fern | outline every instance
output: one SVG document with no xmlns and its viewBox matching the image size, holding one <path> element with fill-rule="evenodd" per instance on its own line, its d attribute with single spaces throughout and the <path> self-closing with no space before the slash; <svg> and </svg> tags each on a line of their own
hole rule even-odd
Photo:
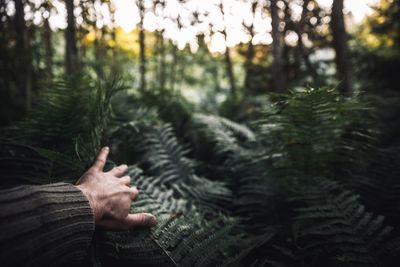
<svg viewBox="0 0 400 267">
<path fill-rule="evenodd" d="M 243 125 L 234 122 L 222 117 L 212 115 L 208 115 L 197 113 L 192 116 L 191 122 L 194 130 L 193 134 L 197 136 L 197 139 L 207 142 L 215 146 L 214 152 L 219 156 L 223 156 L 230 153 L 233 153 L 241 149 L 241 143 L 245 141 L 250 142 L 255 140 L 255 135 L 250 129 Z M 204 136 L 206 140 L 201 140 L 201 136 L 198 136 L 200 133 Z"/>
<path fill-rule="evenodd" d="M 101 145 L 101 140 L 105 132 L 105 128 L 109 121 L 111 113 L 111 99 L 114 94 L 125 87 L 115 79 L 111 79 L 101 80 L 96 82 L 86 77 L 75 76 L 68 78 L 56 78 L 50 86 L 42 92 L 38 105 L 33 111 L 30 117 L 25 121 L 5 133 L 9 140 L 34 146 L 55 150 L 71 155 L 75 154 L 88 165 L 90 160 L 96 154 Z"/>
<path fill-rule="evenodd" d="M 188 150 L 185 150 L 178 142 L 170 125 L 166 124 L 156 126 L 148 126 L 144 127 L 143 153 L 142 163 L 147 166 L 146 171 L 152 176 L 147 179 L 151 179 L 153 184 L 158 185 L 164 185 L 165 187 L 174 191 L 174 196 L 178 198 L 187 198 L 195 201 L 205 206 L 222 208 L 230 203 L 231 195 L 230 191 L 220 182 L 211 181 L 205 178 L 196 175 L 193 167 L 195 162 L 186 157 Z"/>
<path fill-rule="evenodd" d="M 393 148 L 380 149 L 376 151 L 365 171 L 365 176 L 353 180 L 350 185 L 355 189 L 360 196 L 361 202 L 373 210 L 385 216 L 392 225 L 397 225 L 400 221 L 400 184 L 399 177 L 400 173 L 399 160 L 400 151 L 398 147 L 391 147 Z"/>
<path fill-rule="evenodd" d="M 321 89 L 307 89 L 303 92 L 292 92 L 283 96 L 285 100 L 275 111 L 268 108 L 264 114 L 264 119 L 255 122 L 259 130 L 260 138 L 266 147 L 271 147 L 270 155 L 274 160 L 273 166 L 274 176 L 279 177 L 282 184 L 292 189 L 307 183 L 309 178 L 324 177 L 340 179 L 344 177 L 352 177 L 365 167 L 365 161 L 361 161 L 360 158 L 367 159 L 370 151 L 374 149 L 375 139 L 375 132 L 371 124 L 368 107 L 356 97 L 352 98 L 342 98 L 335 90 Z"/>
<path fill-rule="evenodd" d="M 360 97 L 343 98 L 334 91 L 325 89 L 318 90 L 308 89 L 283 95 L 283 101 L 273 105 L 263 100 L 265 111 L 256 115 L 264 118 L 253 123 L 256 133 L 245 126 L 219 116 L 194 113 L 191 106 L 182 99 L 169 93 L 153 92 L 118 95 L 115 103 L 111 99 L 123 86 L 115 80 L 96 82 L 87 78 L 74 77 L 67 79 L 56 79 L 52 86 L 44 92 L 40 103 L 30 119 L 3 132 L 0 145 L 1 186 L 10 186 L 26 183 L 38 184 L 59 181 L 73 182 L 87 167 L 103 141 L 111 142 L 113 158 L 130 164 L 129 173 L 133 182 L 140 190 L 139 198 L 132 205 L 131 212 L 150 212 L 157 216 L 159 224 L 150 230 L 138 229 L 126 232 L 96 231 L 95 245 L 97 251 L 92 256 L 104 266 L 330 266 L 385 266 L 400 250 L 400 241 L 397 230 L 387 226 L 383 217 L 365 211 L 370 208 L 377 213 L 387 216 L 392 225 L 398 224 L 398 167 L 395 163 L 399 151 L 378 151 L 375 147 L 376 132 L 371 122 L 370 110 Z M 353 189 L 360 194 L 360 198 L 348 189 Z M 189 140 L 192 146 L 181 145 Z"/>
<path fill-rule="evenodd" d="M 295 199 L 296 203 L 303 203 L 301 208 L 297 208 L 298 215 L 294 226 L 295 232 L 295 242 L 303 258 L 310 262 L 318 262 L 321 264 L 332 264 L 344 266 L 380 266 L 382 263 L 382 257 L 393 227 L 385 226 L 383 216 L 374 216 L 372 213 L 366 212 L 364 206 L 360 205 L 358 201 L 358 196 L 336 184 L 338 183 L 321 180 L 314 186 L 312 186 L 305 190 Z"/>
<path fill-rule="evenodd" d="M 207 220 L 199 213 L 193 210 L 190 211 L 186 210 L 184 214 L 171 212 L 170 202 L 170 198 L 163 199 L 163 203 L 158 201 L 147 194 L 146 190 L 142 190 L 138 199 L 132 204 L 132 212 L 150 212 L 157 216 L 159 223 L 150 231 L 133 231 L 117 233 L 113 232 L 104 232 L 102 238 L 102 242 L 100 246 L 101 254 L 105 257 L 104 261 L 113 264 L 116 260 L 119 264 L 124 262 L 135 265 L 146 266 L 214 266 L 219 263 L 221 263 L 229 257 L 229 247 L 238 242 L 240 238 L 233 231 L 234 226 L 233 221 L 219 214 L 215 213 L 212 220 Z"/>
</svg>

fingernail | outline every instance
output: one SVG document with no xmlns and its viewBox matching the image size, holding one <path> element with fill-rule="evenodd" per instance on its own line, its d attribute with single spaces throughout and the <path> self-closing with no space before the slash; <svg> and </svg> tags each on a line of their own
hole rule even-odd
<svg viewBox="0 0 400 267">
<path fill-rule="evenodd" d="M 123 164 L 122 166 L 123 168 L 127 168 L 129 167 L 125 164 Z"/>
<path fill-rule="evenodd" d="M 151 214 L 147 214 L 146 216 L 148 217 L 148 221 L 150 226 L 155 226 L 157 224 L 157 220 L 155 216 Z"/>
<path fill-rule="evenodd" d="M 109 148 L 110 147 L 106 146 L 102 149 L 107 150 L 109 150 Z"/>
</svg>

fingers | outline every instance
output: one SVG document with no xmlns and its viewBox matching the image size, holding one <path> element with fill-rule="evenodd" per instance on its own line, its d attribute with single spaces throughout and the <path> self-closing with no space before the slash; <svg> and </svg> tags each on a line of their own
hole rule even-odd
<svg viewBox="0 0 400 267">
<path fill-rule="evenodd" d="M 119 177 L 119 181 L 123 184 L 129 187 L 131 186 L 131 177 L 129 176 L 124 176 L 120 178 Z"/>
<path fill-rule="evenodd" d="M 109 151 L 109 148 L 107 147 L 103 147 L 100 151 L 94 163 L 91 168 L 92 169 L 98 171 L 103 171 L 104 166 L 106 162 Z"/>
<path fill-rule="evenodd" d="M 113 168 L 109 173 L 115 176 L 119 177 L 123 176 L 126 171 L 128 170 L 128 166 L 124 164 Z"/>
<path fill-rule="evenodd" d="M 128 216 L 124 219 L 120 221 L 115 220 L 111 219 L 105 219 L 101 221 L 98 225 L 110 230 L 117 230 L 115 231 L 128 230 L 134 228 L 146 228 L 154 226 L 158 223 L 155 216 L 151 214 L 147 213 L 139 213 L 137 214 L 128 214 Z"/>
<path fill-rule="evenodd" d="M 130 190 L 130 196 L 132 201 L 136 199 L 139 193 L 138 189 L 135 187 L 131 187 Z"/>
<path fill-rule="evenodd" d="M 128 214 L 124 221 L 128 226 L 129 224 L 129 228 L 146 228 L 154 226 L 157 224 L 157 221 L 155 216 L 151 214 L 147 213 L 138 213 L 136 214 Z"/>
</svg>

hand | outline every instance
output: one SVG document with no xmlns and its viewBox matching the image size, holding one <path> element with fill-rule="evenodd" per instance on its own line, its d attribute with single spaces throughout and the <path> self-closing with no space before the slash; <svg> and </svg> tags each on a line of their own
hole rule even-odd
<svg viewBox="0 0 400 267">
<path fill-rule="evenodd" d="M 149 227 L 153 226 L 157 223 L 156 218 L 152 215 L 147 213 L 129 214 L 130 208 L 133 201 L 138 195 L 138 191 L 136 187 L 131 187 L 131 178 L 124 175 L 128 168 L 127 165 L 121 165 L 112 169 L 108 172 L 102 172 L 109 152 L 109 147 L 104 147 L 99 153 L 94 164 L 81 176 L 76 185 L 84 194 L 88 199 L 94 214 L 95 220 L 95 224 L 111 230 L 127 230 L 131 228 L 142 227 Z"/>
</svg>

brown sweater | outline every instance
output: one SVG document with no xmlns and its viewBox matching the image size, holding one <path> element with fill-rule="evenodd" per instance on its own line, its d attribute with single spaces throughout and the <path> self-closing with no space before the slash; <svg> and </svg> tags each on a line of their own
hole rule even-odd
<svg viewBox="0 0 400 267">
<path fill-rule="evenodd" d="M 20 186 L 0 191 L 0 266 L 59 266 L 67 264 L 72 267 L 74 263 L 82 261 L 86 254 L 94 232 L 94 218 L 88 201 L 81 191 L 72 185 L 63 183 L 38 186 Z"/>
</svg>

